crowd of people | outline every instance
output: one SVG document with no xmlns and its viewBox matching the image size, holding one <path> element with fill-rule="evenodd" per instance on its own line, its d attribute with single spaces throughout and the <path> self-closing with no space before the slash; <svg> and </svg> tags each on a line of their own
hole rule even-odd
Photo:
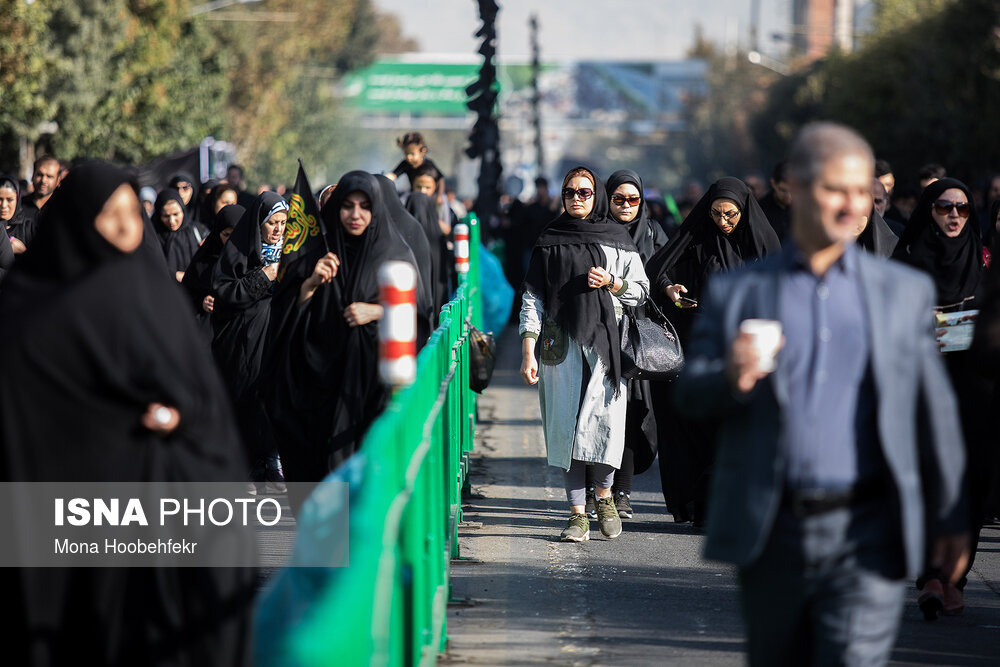
<svg viewBox="0 0 1000 667">
<path fill-rule="evenodd" d="M 679 201 L 654 201 L 636 171 L 618 170 L 605 181 L 589 165 L 571 168 L 554 198 L 541 178 L 533 201 L 511 205 L 505 221 L 507 276 L 524 290 L 518 306 L 523 381 L 538 386 L 548 464 L 563 469 L 570 516 L 559 539 L 582 543 L 590 538 L 590 519 L 612 540 L 631 516 L 631 479 L 658 462 L 664 500 L 675 521 L 707 528 L 708 555 L 740 566 L 753 663 L 794 665 L 827 648 L 885 659 L 895 633 L 904 577 L 914 578 L 925 617 L 962 613 L 962 593 L 983 522 L 999 514 L 995 416 L 1000 352 L 999 281 L 990 261 L 1000 228 L 1000 177 L 981 196 L 934 164 L 921 170 L 920 190 L 897 187 L 891 169 L 850 129 L 827 124 L 807 127 L 772 172 L 766 193 L 759 178 L 724 177 Z M 319 238 L 308 252 L 285 256 L 292 191 L 247 193 L 237 164 L 219 182 L 177 173 L 158 191 L 108 163 L 40 158 L 29 184 L 0 175 L 0 329 L 8 359 L 0 376 L 0 440 L 6 481 L 248 480 L 248 493 L 284 492 L 289 481 L 292 508 L 300 507 L 309 488 L 353 455 L 391 394 L 377 374 L 378 269 L 385 260 L 405 260 L 417 268 L 417 345 L 424 345 L 456 284 L 450 234 L 458 214 L 422 136 L 409 132 L 397 142 L 405 158 L 387 175 L 351 171 L 316 193 Z M 213 664 L 237 664 L 246 659 L 246 612 L 254 582 L 244 574 L 192 572 L 189 576 L 110 569 L 39 577 L 5 573 L 27 610 L 13 631 L 20 655 L 58 656 L 84 647 L 110 664 L 146 664 L 167 655 L 213 655 Z M 687 355 L 687 369 L 676 383 L 622 377 L 619 322 L 626 311 L 643 318 L 649 299 L 669 315 Z M 781 322 L 784 341 L 776 370 L 762 370 L 753 338 L 739 324 L 755 318 Z M 934 319 L 979 311 L 975 338 L 956 345 Z M 830 635 L 839 618 L 875 606 L 884 624 Z M 158 587 L 160 602 L 137 614 L 121 595 L 146 584 Z M 204 634 L 184 636 L 183 613 L 167 609 L 194 609 L 207 620 Z M 786 619 L 760 613 L 776 594 L 788 602 Z M 65 614 L 89 611 L 90 625 L 64 624 Z"/>
<path fill-rule="evenodd" d="M 534 202 L 510 209 L 508 272 L 525 276 L 519 319 L 523 381 L 538 388 L 548 463 L 563 470 L 570 515 L 560 540 L 588 541 L 593 518 L 605 538 L 615 539 L 633 513 L 629 495 L 633 475 L 647 468 L 657 453 L 664 499 L 675 520 L 707 529 L 706 556 L 739 566 L 752 664 L 883 664 L 888 658 L 901 615 L 904 577 L 915 581 L 924 618 L 959 614 L 981 527 L 1000 512 L 996 414 L 1000 316 L 1000 282 L 990 264 L 1000 222 L 1000 179 L 992 179 L 985 199 L 935 164 L 921 170 L 921 188 L 913 202 L 905 189 L 895 199 L 893 172 L 855 132 L 840 125 L 818 124 L 805 128 L 772 173 L 769 192 L 757 194 L 739 177 L 719 178 L 687 211 L 680 226 L 662 226 L 652 217 L 641 180 L 635 172 L 617 171 L 605 183 L 587 166 L 568 171 L 558 192 L 563 211 L 556 218 L 544 179 Z M 650 299 L 668 313 L 687 354 L 687 368 L 675 383 L 621 378 L 618 322 Z M 746 321 L 776 323 L 782 332 L 776 367 L 767 366 Z"/>
<path fill-rule="evenodd" d="M 443 177 L 422 155 L 427 151 L 419 134 L 402 141 L 411 190 L 400 194 L 390 177 L 352 170 L 319 193 L 263 190 L 255 196 L 244 191 L 241 168 L 232 164 L 225 180 L 200 183 L 187 173 L 177 173 L 160 189 L 139 185 L 131 172 L 97 160 L 66 164 L 48 155 L 36 161 L 30 189 L 9 175 L 0 177 L 0 216 L 8 232 L 0 237 L 0 330 L 11 359 L 0 374 L 0 443 L 5 481 L 137 481 L 246 482 L 247 494 L 287 492 L 294 512 L 300 508 L 311 488 L 358 450 L 367 430 L 386 405 L 391 392 L 378 375 L 378 322 L 382 318 L 377 275 L 382 262 L 401 259 L 417 268 L 417 347 L 427 341 L 456 284 L 450 234 L 455 215 L 443 200 Z M 59 664 L 84 655 L 95 664 L 244 664 L 250 660 L 249 611 L 258 583 L 253 571 L 221 568 L 118 568 L 4 569 L 19 614 L 4 633 L 16 664 Z M 292 210 L 316 214 L 314 239 L 295 254 L 283 252 Z M 315 200 L 295 203 L 294 194 Z"/>
</svg>

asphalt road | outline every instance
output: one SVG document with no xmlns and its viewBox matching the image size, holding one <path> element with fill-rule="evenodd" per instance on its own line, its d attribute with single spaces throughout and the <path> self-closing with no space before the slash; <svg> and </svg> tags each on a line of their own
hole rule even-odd
<svg viewBox="0 0 1000 667">
<path fill-rule="evenodd" d="M 557 540 L 568 516 L 561 472 L 546 466 L 536 390 L 522 385 L 518 376 L 519 351 L 516 332 L 508 330 L 500 342 L 500 357 L 492 385 L 480 400 L 478 436 L 470 471 L 472 495 L 465 504 L 465 525 L 459 533 L 463 560 L 452 560 L 453 601 L 448 612 L 449 649 L 441 664 L 514 665 L 736 665 L 745 663 L 743 634 L 736 581 L 730 567 L 700 559 L 703 536 L 689 526 L 676 525 L 665 511 L 656 466 L 634 480 L 632 498 L 636 518 L 624 521 L 624 533 L 615 540 L 604 539 L 593 521 L 590 542 L 565 544 Z M 1000 665 L 1000 527 L 984 528 L 978 558 L 966 591 L 965 615 L 926 623 L 916 607 L 916 590 L 909 592 L 902 627 L 893 656 L 893 665 Z"/>
</svg>

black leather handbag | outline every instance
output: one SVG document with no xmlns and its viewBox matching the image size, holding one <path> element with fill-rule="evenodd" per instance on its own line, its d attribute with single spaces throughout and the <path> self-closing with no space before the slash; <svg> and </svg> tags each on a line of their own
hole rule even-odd
<svg viewBox="0 0 1000 667">
<path fill-rule="evenodd" d="M 679 375 L 684 365 L 684 355 L 678 336 L 673 326 L 662 312 L 651 299 L 647 299 L 646 305 L 651 308 L 656 317 L 637 316 L 634 309 L 626 307 L 620 320 L 621 363 L 623 379 L 662 380 L 673 380 Z"/>
</svg>

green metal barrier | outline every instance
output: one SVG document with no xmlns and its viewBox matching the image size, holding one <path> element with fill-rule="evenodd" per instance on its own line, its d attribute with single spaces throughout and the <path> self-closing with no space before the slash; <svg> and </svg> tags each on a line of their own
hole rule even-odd
<svg viewBox="0 0 1000 667">
<path fill-rule="evenodd" d="M 373 423 L 358 454 L 363 460 L 364 475 L 358 489 L 351 489 L 349 566 L 339 570 L 312 613 L 297 630 L 291 643 L 291 663 L 305 666 L 346 665 L 432 665 L 446 643 L 445 614 L 450 591 L 449 560 L 459 556 L 457 530 L 461 517 L 461 492 L 473 443 L 476 395 L 469 388 L 469 325 L 481 323 L 481 300 L 478 264 L 480 229 L 474 214 L 462 220 L 470 226 L 470 272 L 461 281 L 455 296 L 441 311 L 440 324 L 418 357 L 416 383 L 397 392 L 383 414 Z"/>
</svg>

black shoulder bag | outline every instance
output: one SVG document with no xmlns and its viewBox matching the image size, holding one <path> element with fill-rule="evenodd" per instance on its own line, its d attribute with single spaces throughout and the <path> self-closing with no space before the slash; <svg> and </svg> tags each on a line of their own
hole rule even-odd
<svg viewBox="0 0 1000 667">
<path fill-rule="evenodd" d="M 649 317 L 636 317 L 634 308 L 624 307 L 620 324 L 621 358 L 622 378 L 628 380 L 632 379 L 653 380 L 674 380 L 680 373 L 684 364 L 684 356 L 679 339 L 673 326 L 650 297 L 646 302 L 656 315 L 656 319 Z"/>
</svg>

